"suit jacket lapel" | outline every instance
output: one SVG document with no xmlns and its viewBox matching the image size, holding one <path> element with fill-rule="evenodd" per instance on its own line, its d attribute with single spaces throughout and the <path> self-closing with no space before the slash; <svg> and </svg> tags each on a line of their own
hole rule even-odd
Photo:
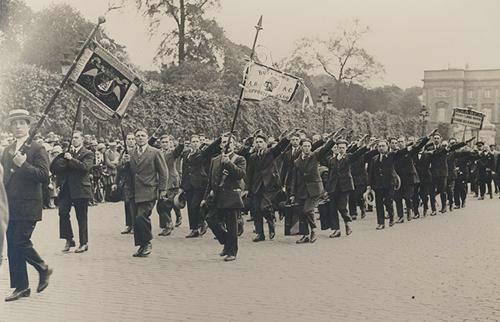
<svg viewBox="0 0 500 322">
<path fill-rule="evenodd" d="M 146 145 L 145 150 L 141 155 L 138 155 L 138 153 L 137 148 L 135 151 L 137 159 L 136 165 L 137 167 L 146 159 L 147 155 L 151 153 L 151 149 L 150 147 Z"/>
</svg>

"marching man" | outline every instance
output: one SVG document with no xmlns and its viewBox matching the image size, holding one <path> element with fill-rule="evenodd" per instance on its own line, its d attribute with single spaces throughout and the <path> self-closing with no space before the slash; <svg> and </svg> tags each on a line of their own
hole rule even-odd
<svg viewBox="0 0 500 322">
<path fill-rule="evenodd" d="M 7 147 L 2 156 L 2 163 L 4 170 L 3 180 L 7 194 L 10 218 L 7 231 L 8 258 L 11 287 L 15 291 L 4 301 L 14 301 L 24 297 L 29 297 L 31 292 L 29 285 L 26 262 L 31 265 L 39 272 L 39 281 L 37 292 L 42 292 L 48 285 L 52 271 L 33 247 L 31 237 L 36 225 L 42 218 L 42 209 L 43 205 L 42 194 L 42 185 L 48 181 L 49 175 L 49 158 L 44 146 L 37 143 L 26 146 L 21 150 L 28 138 L 30 125 L 33 120 L 28 111 L 22 109 L 10 110 L 6 123 L 10 126 L 15 139 L 13 143 Z"/>
</svg>

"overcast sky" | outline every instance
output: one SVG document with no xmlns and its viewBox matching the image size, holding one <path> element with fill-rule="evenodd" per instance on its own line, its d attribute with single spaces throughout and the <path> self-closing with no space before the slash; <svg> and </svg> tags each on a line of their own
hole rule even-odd
<svg viewBox="0 0 500 322">
<path fill-rule="evenodd" d="M 221 8 L 212 13 L 224 28 L 229 38 L 235 42 L 250 46 L 254 35 L 254 26 L 260 14 L 264 14 L 264 29 L 258 43 L 271 52 L 276 61 L 288 55 L 293 48 L 296 40 L 304 36 L 327 37 L 339 23 L 354 18 L 360 19 L 362 23 L 370 26 L 371 31 L 362 44 L 380 62 L 385 66 L 386 72 L 381 80 L 374 85 L 395 84 L 401 87 L 421 86 L 424 69 L 444 69 L 450 67 L 463 68 L 467 62 L 471 69 L 488 68 L 500 68 L 500 38 L 497 33 L 500 29 L 500 1 L 496 0 L 348 0 L 221 0 Z M 157 40 L 150 41 L 147 32 L 147 20 L 138 14 L 132 4 L 126 9 L 110 13 L 105 27 L 110 36 L 127 47 L 132 62 L 145 69 L 154 69 L 153 58 L 158 44 Z M 34 10 L 40 10 L 52 3 L 66 2 L 80 10 L 85 17 L 94 20 L 107 9 L 108 0 L 25 0 Z"/>
</svg>

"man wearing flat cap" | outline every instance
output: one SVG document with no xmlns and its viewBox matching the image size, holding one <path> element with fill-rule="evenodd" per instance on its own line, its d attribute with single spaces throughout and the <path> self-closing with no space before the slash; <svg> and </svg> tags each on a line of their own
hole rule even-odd
<svg viewBox="0 0 500 322">
<path fill-rule="evenodd" d="M 4 301 L 14 301 L 24 297 L 29 297 L 31 292 L 29 285 L 26 262 L 32 265 L 39 272 L 39 284 L 36 292 L 42 292 L 48 285 L 52 271 L 33 247 L 31 237 L 37 222 L 41 220 L 43 203 L 42 194 L 42 185 L 48 181 L 49 175 L 49 157 L 43 145 L 28 141 L 30 125 L 33 120 L 28 111 L 21 109 L 10 110 L 6 123 L 14 135 L 15 141 L 6 148 L 2 157 L 2 165 L 4 169 L 3 181 L 5 186 L 9 205 L 9 211 L 10 219 L 7 232 L 8 257 L 11 286 L 15 291 Z"/>
</svg>

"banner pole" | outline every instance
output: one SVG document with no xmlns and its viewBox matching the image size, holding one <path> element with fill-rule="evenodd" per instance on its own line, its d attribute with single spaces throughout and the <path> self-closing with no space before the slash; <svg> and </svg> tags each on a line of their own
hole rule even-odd
<svg viewBox="0 0 500 322">
<path fill-rule="evenodd" d="M 242 85 L 237 103 L 236 108 L 231 125 L 229 138 L 227 143 L 225 147 L 225 153 L 227 153 L 229 148 L 230 143 L 232 138 L 232 135 L 234 131 L 235 125 L 239 112 L 242 100 L 243 100 L 244 88 L 246 84 L 247 75 L 247 71 L 245 71 L 244 79 L 243 80 Z M 263 16 L 261 15 L 257 25 L 255 26 L 256 30 L 256 32 L 253 43 L 252 50 L 250 57 L 250 61 L 252 61 L 254 57 L 255 53 L 255 49 L 259 34 L 262 29 L 262 22 Z"/>
<path fill-rule="evenodd" d="M 76 112 L 75 117 L 72 128 L 70 140 L 69 144 L 67 148 L 66 152 L 70 152 L 71 147 L 73 142 L 73 137 L 76 127 L 81 109 L 82 102 L 82 98 L 80 97 L 79 96 L 78 100 Z"/>
<path fill-rule="evenodd" d="M 54 93 L 45 107 L 44 111 L 41 117 L 35 126 L 30 130 L 30 134 L 28 138 L 21 147 L 19 151 L 24 151 L 25 145 L 30 145 L 34 137 L 39 130 L 46 118 L 57 98 L 62 90 L 66 84 L 70 76 L 76 67 L 77 62 L 81 57 L 83 55 L 84 51 L 93 38 L 97 32 L 101 24 L 105 23 L 106 19 L 102 16 L 98 17 L 98 22 L 89 35 L 69 69 L 61 82 L 59 86 Z"/>
</svg>

